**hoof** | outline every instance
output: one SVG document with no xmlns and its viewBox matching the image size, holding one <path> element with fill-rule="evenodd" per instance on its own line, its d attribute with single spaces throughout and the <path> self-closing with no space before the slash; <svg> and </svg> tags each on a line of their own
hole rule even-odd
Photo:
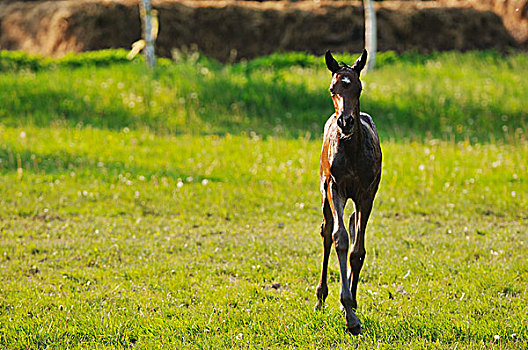
<svg viewBox="0 0 528 350">
<path fill-rule="evenodd" d="M 358 336 L 361 332 L 361 328 L 362 330 L 361 324 L 359 320 L 353 311 L 345 314 L 346 318 L 347 331 L 353 335 Z"/>
<path fill-rule="evenodd" d="M 328 289 L 326 285 L 327 284 L 319 284 L 316 289 L 316 293 L 317 301 L 315 307 L 314 307 L 316 311 L 318 310 L 322 310 L 324 305 L 324 300 L 325 302 L 327 295 L 328 297 Z"/>
<path fill-rule="evenodd" d="M 347 332 L 351 333 L 352 335 L 356 336 L 360 334 L 362 329 L 361 325 L 359 322 L 356 324 L 351 326 L 347 326 Z"/>
</svg>

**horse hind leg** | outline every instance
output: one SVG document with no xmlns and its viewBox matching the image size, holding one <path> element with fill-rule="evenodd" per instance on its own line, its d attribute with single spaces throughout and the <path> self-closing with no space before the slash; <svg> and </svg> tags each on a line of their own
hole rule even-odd
<svg viewBox="0 0 528 350">
<path fill-rule="evenodd" d="M 349 235 L 351 235 L 352 241 L 352 245 L 353 245 L 355 237 L 354 238 L 356 224 L 355 219 L 356 221 L 356 214 L 357 213 L 353 212 L 350 217 L 349 222 Z M 348 274 L 348 280 L 350 286 L 352 282 L 352 270 L 350 270 Z"/>
<path fill-rule="evenodd" d="M 355 229 L 354 233 L 351 232 L 351 236 L 354 237 L 351 245 L 350 262 L 351 272 L 350 270 L 351 281 L 350 288 L 353 300 L 353 305 L 354 309 L 357 309 L 357 289 L 360 273 L 362 269 L 366 255 L 365 244 L 365 231 L 370 214 L 372 205 L 370 204 L 365 207 L 359 208 L 356 212 L 357 217 L 354 215 Z M 352 227 L 352 216 L 350 225 Z"/>
<path fill-rule="evenodd" d="M 329 256 L 331 248 L 333 242 L 332 235 L 333 223 L 333 219 L 329 204 L 327 199 L 325 197 L 322 209 L 323 213 L 323 220 L 321 226 L 321 233 L 323 244 L 323 257 L 321 275 L 319 283 L 316 289 L 317 302 L 315 306 L 316 310 L 320 310 L 323 306 L 328 294 L 327 279 L 327 272 Z"/>
</svg>

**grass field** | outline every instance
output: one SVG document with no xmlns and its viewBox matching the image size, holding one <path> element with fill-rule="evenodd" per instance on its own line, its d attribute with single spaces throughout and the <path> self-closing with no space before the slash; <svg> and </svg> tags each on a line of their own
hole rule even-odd
<svg viewBox="0 0 528 350">
<path fill-rule="evenodd" d="M 522 81 L 528 72 L 527 54 L 503 56 L 492 52 L 425 56 L 382 54 L 379 69 L 366 75 L 362 109 L 372 114 L 381 133 L 384 158 L 382 181 L 367 233 L 367 256 L 359 284 L 358 313 L 365 332 L 357 338 L 346 333 L 339 305 L 339 276 L 334 252 L 330 260 L 328 306 L 321 314 L 313 311 L 321 258 L 318 162 L 322 127 L 332 108 L 328 93 L 329 75 L 319 58 L 298 54 L 278 55 L 233 65 L 222 65 L 191 53 L 174 62 L 163 61 L 152 75 L 141 64 L 74 56 L 61 61 L 0 60 L 0 162 L 0 347 L 8 349 L 45 348 L 166 348 L 217 349 L 221 348 L 500 349 L 528 348 L 528 224 L 528 143 L 526 139 L 528 86 Z M 107 57 L 122 57 L 122 53 L 110 52 Z"/>
</svg>

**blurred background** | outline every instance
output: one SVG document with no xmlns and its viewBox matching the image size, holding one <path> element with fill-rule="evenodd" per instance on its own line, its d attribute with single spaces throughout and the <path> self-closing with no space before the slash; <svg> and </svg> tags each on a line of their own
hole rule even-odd
<svg viewBox="0 0 528 350">
<path fill-rule="evenodd" d="M 222 61 L 248 59 L 278 51 L 301 51 L 319 54 L 328 49 L 341 52 L 359 52 L 363 47 L 364 20 L 362 3 L 357 1 L 310 0 L 306 1 L 249 1 L 153 0 L 152 4 L 159 12 L 160 31 L 156 45 L 158 55 L 171 58 L 173 49 L 194 48 L 208 56 Z M 528 44 L 528 2 L 524 0 L 467 0 L 397 1 L 375 1 L 378 30 L 378 49 L 382 51 L 393 50 L 400 52 L 410 50 L 420 52 L 455 50 L 495 49 L 503 51 L 510 48 L 526 49 Z M 17 50 L 48 55 L 59 56 L 71 51 L 76 52 L 109 48 L 128 48 L 141 34 L 138 1 L 129 0 L 21 1 L 0 0 L 0 49 Z"/>
<path fill-rule="evenodd" d="M 321 121 L 332 109 L 327 93 L 327 72 L 320 57 L 327 49 L 337 53 L 343 61 L 351 63 L 366 45 L 371 59 L 377 51 L 376 68 L 363 80 L 368 92 L 364 94 L 362 107 L 376 117 L 382 137 L 430 137 L 478 142 L 498 138 L 518 137 L 526 127 L 526 87 L 522 83 L 528 40 L 528 0 L 408 1 L 333 1 L 325 0 L 243 1 L 155 0 L 151 2 L 154 32 L 142 29 L 141 1 L 132 0 L 26 1 L 0 1 L 0 71 L 15 72 L 22 70 L 39 71 L 40 84 L 31 79 L 22 85 L 22 75 L 3 81 L 4 93 L 0 95 L 2 123 L 9 126 L 37 125 L 46 126 L 55 121 L 72 127 L 79 123 L 106 128 L 147 128 L 156 132 L 181 133 L 196 132 L 209 134 L 244 133 L 318 139 L 322 129 Z M 145 43 L 140 40 L 148 32 L 154 35 L 155 54 L 161 66 L 151 74 L 138 68 L 143 56 L 138 54 Z M 366 36 L 368 3 L 373 5 L 375 12 L 375 45 Z M 109 70 L 69 70 L 82 66 L 107 65 Z M 101 84 L 109 85 L 107 90 L 96 89 Z M 78 74 L 78 82 L 69 81 Z M 65 68 L 50 71 L 50 67 Z"/>
</svg>

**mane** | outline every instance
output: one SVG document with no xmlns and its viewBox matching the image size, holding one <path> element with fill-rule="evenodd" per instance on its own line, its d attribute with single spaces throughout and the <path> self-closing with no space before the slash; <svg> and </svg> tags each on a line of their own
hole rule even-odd
<svg viewBox="0 0 528 350">
<path fill-rule="evenodd" d="M 341 66 L 342 65 L 341 69 L 352 70 L 352 67 L 351 67 L 345 63 L 344 62 L 340 62 Z"/>
</svg>

